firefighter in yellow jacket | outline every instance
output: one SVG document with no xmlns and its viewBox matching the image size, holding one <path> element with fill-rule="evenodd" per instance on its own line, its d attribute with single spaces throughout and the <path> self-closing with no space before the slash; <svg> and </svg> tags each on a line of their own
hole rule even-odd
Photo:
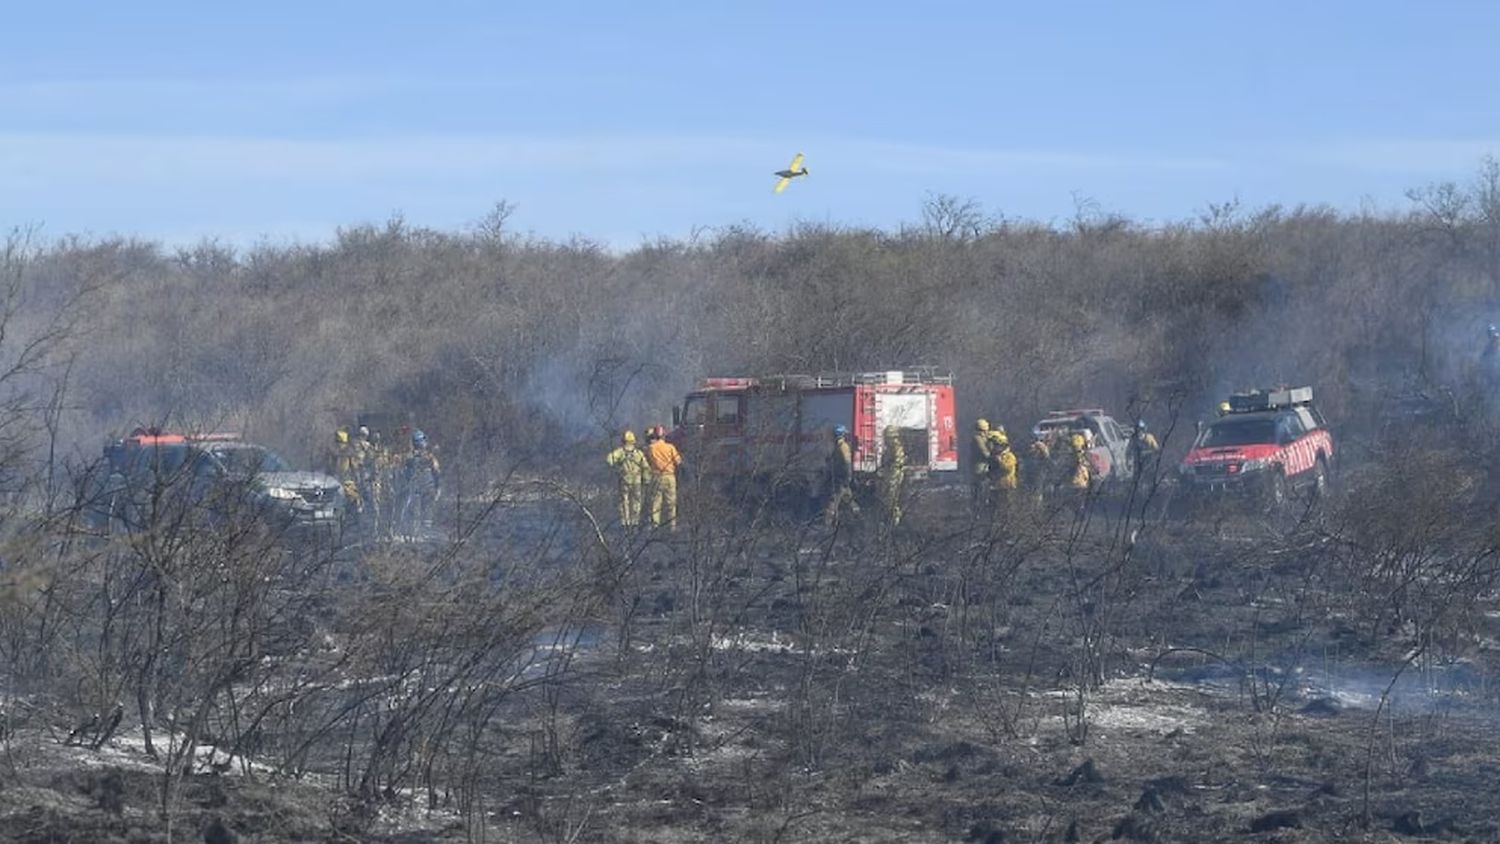
<svg viewBox="0 0 1500 844">
<path fill-rule="evenodd" d="M 1083 433 L 1073 432 L 1069 438 L 1068 442 L 1071 454 L 1071 470 L 1068 480 L 1068 487 L 1078 493 L 1086 493 L 1090 487 L 1092 471 L 1088 456 L 1087 441 Z"/>
<path fill-rule="evenodd" d="M 623 433 L 621 444 L 606 456 L 606 464 L 614 469 L 618 480 L 618 513 L 621 526 L 628 530 L 639 526 L 643 499 L 642 495 L 646 474 L 650 469 L 644 452 L 638 449 L 635 432 L 627 430 Z"/>
<path fill-rule="evenodd" d="M 332 472 L 338 479 L 345 495 L 346 501 L 351 511 L 359 514 L 363 509 L 363 502 L 359 483 L 361 467 L 360 455 L 355 445 L 351 442 L 348 430 L 340 427 L 336 432 L 330 460 Z"/>
<path fill-rule="evenodd" d="M 1156 477 L 1156 462 L 1161 450 L 1159 442 L 1148 429 L 1145 419 L 1138 419 L 1135 424 L 1134 431 L 1129 442 L 1129 451 L 1136 481 Z"/>
<path fill-rule="evenodd" d="M 650 471 L 651 497 L 650 511 L 652 524 L 659 527 L 665 524 L 672 533 L 677 530 L 678 503 L 676 474 L 683 460 L 677 448 L 665 439 L 665 432 L 662 426 L 656 426 L 651 433 L 651 441 L 646 451 L 646 460 Z"/>
<path fill-rule="evenodd" d="M 994 454 L 990 471 L 990 475 L 996 506 L 1007 507 L 1012 503 L 1019 485 L 1019 460 L 1010 447 L 1008 436 L 1000 432 L 994 439 Z"/>
<path fill-rule="evenodd" d="M 843 510 L 847 508 L 852 515 L 857 515 L 860 510 L 852 491 L 853 473 L 852 449 L 847 428 L 841 424 L 833 428 L 833 446 L 826 459 L 828 494 L 824 512 L 825 522 L 829 527 L 835 526 Z"/>
<path fill-rule="evenodd" d="M 1048 468 L 1051 464 L 1051 452 L 1045 434 L 1040 431 L 1036 431 L 1027 449 L 1027 460 L 1024 465 L 1026 469 L 1025 475 L 1027 492 L 1036 504 L 1041 504 L 1049 482 Z"/>
<path fill-rule="evenodd" d="M 881 501 L 883 505 L 887 524 L 894 529 L 899 523 L 902 515 L 901 502 L 906 466 L 906 454 L 897 429 L 893 426 L 887 426 L 883 432 L 883 448 L 881 456 L 879 472 Z"/>
<path fill-rule="evenodd" d="M 986 418 L 980 418 L 975 421 L 973 440 L 973 456 L 971 486 L 971 501 L 977 507 L 983 501 L 988 472 L 991 464 L 993 443 L 991 436 L 990 424 Z"/>
</svg>

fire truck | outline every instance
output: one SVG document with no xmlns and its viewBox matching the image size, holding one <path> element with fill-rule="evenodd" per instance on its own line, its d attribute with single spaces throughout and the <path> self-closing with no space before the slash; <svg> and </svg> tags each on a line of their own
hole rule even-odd
<svg viewBox="0 0 1500 844">
<path fill-rule="evenodd" d="M 867 480 L 876 474 L 882 457 L 885 428 L 894 427 L 905 449 L 908 478 L 923 478 L 934 472 L 955 472 L 959 466 L 953 376 L 930 369 L 877 372 L 705 378 L 673 413 L 674 430 L 668 439 L 680 446 L 689 465 L 701 474 L 733 480 L 750 480 L 776 487 L 796 486 L 811 494 L 820 490 L 834 427 L 842 425 L 850 432 L 856 480 Z"/>
<path fill-rule="evenodd" d="M 1229 397 L 1228 412 L 1202 429 L 1178 470 L 1184 487 L 1193 492 L 1235 494 L 1258 498 L 1272 508 L 1281 506 L 1294 491 L 1308 491 L 1320 495 L 1326 492 L 1335 454 L 1334 441 L 1320 412 L 1315 407 L 1310 386 L 1238 393 Z"/>
</svg>

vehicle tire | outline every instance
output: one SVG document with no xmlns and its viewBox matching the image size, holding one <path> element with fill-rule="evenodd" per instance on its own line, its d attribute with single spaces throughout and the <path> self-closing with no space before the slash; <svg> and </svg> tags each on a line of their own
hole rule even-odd
<svg viewBox="0 0 1500 844">
<path fill-rule="evenodd" d="M 1326 498 L 1329 492 L 1330 483 L 1328 469 L 1325 461 L 1320 455 L 1317 459 L 1314 469 L 1314 475 L 1312 487 L 1312 493 L 1315 499 L 1321 500 Z"/>
<path fill-rule="evenodd" d="M 1287 500 L 1287 482 L 1283 471 L 1279 468 L 1273 468 L 1268 484 L 1267 495 L 1268 509 L 1274 512 L 1283 508 Z"/>
</svg>

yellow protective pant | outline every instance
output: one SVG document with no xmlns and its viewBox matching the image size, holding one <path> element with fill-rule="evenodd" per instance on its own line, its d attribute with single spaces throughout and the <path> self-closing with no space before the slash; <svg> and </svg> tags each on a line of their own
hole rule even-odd
<svg viewBox="0 0 1500 844">
<path fill-rule="evenodd" d="M 902 516 L 901 498 L 903 478 L 900 474 L 882 479 L 880 490 L 887 523 L 890 527 L 898 526 Z"/>
<path fill-rule="evenodd" d="M 621 525 L 628 528 L 635 528 L 640 524 L 643 499 L 641 481 L 621 481 L 619 488 L 618 512 Z"/>
<path fill-rule="evenodd" d="M 977 506 L 982 503 L 987 493 L 987 488 L 990 482 L 988 476 L 988 465 L 981 463 L 973 467 L 971 478 L 971 503 Z"/>
<path fill-rule="evenodd" d="M 652 523 L 656 526 L 666 525 L 674 532 L 677 527 L 677 486 L 675 473 L 656 473 L 652 479 L 651 485 L 652 489 L 650 509 Z"/>
<path fill-rule="evenodd" d="M 857 515 L 860 511 L 852 490 L 849 484 L 838 484 L 830 493 L 825 506 L 824 514 L 825 524 L 831 527 L 836 525 L 843 510 L 847 509 L 852 514 Z"/>
</svg>

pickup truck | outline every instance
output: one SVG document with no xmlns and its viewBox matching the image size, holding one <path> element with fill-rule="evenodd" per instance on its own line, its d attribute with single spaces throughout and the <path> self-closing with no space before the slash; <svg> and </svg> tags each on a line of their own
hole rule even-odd
<svg viewBox="0 0 1500 844">
<path fill-rule="evenodd" d="M 1107 488 L 1130 482 L 1134 471 L 1130 445 L 1130 429 L 1120 426 L 1113 417 L 1098 407 L 1052 411 L 1032 428 L 1033 435 L 1048 439 L 1082 433 L 1089 442 L 1088 456 L 1096 482 Z"/>
<path fill-rule="evenodd" d="M 1282 506 L 1294 492 L 1310 492 L 1318 496 L 1326 493 L 1335 455 L 1334 441 L 1322 415 L 1316 410 L 1310 386 L 1291 389 L 1258 390 L 1230 396 L 1228 412 L 1204 428 L 1178 469 L 1184 488 L 1200 498 L 1211 495 L 1238 495 L 1259 500 L 1272 509 Z"/>
</svg>

